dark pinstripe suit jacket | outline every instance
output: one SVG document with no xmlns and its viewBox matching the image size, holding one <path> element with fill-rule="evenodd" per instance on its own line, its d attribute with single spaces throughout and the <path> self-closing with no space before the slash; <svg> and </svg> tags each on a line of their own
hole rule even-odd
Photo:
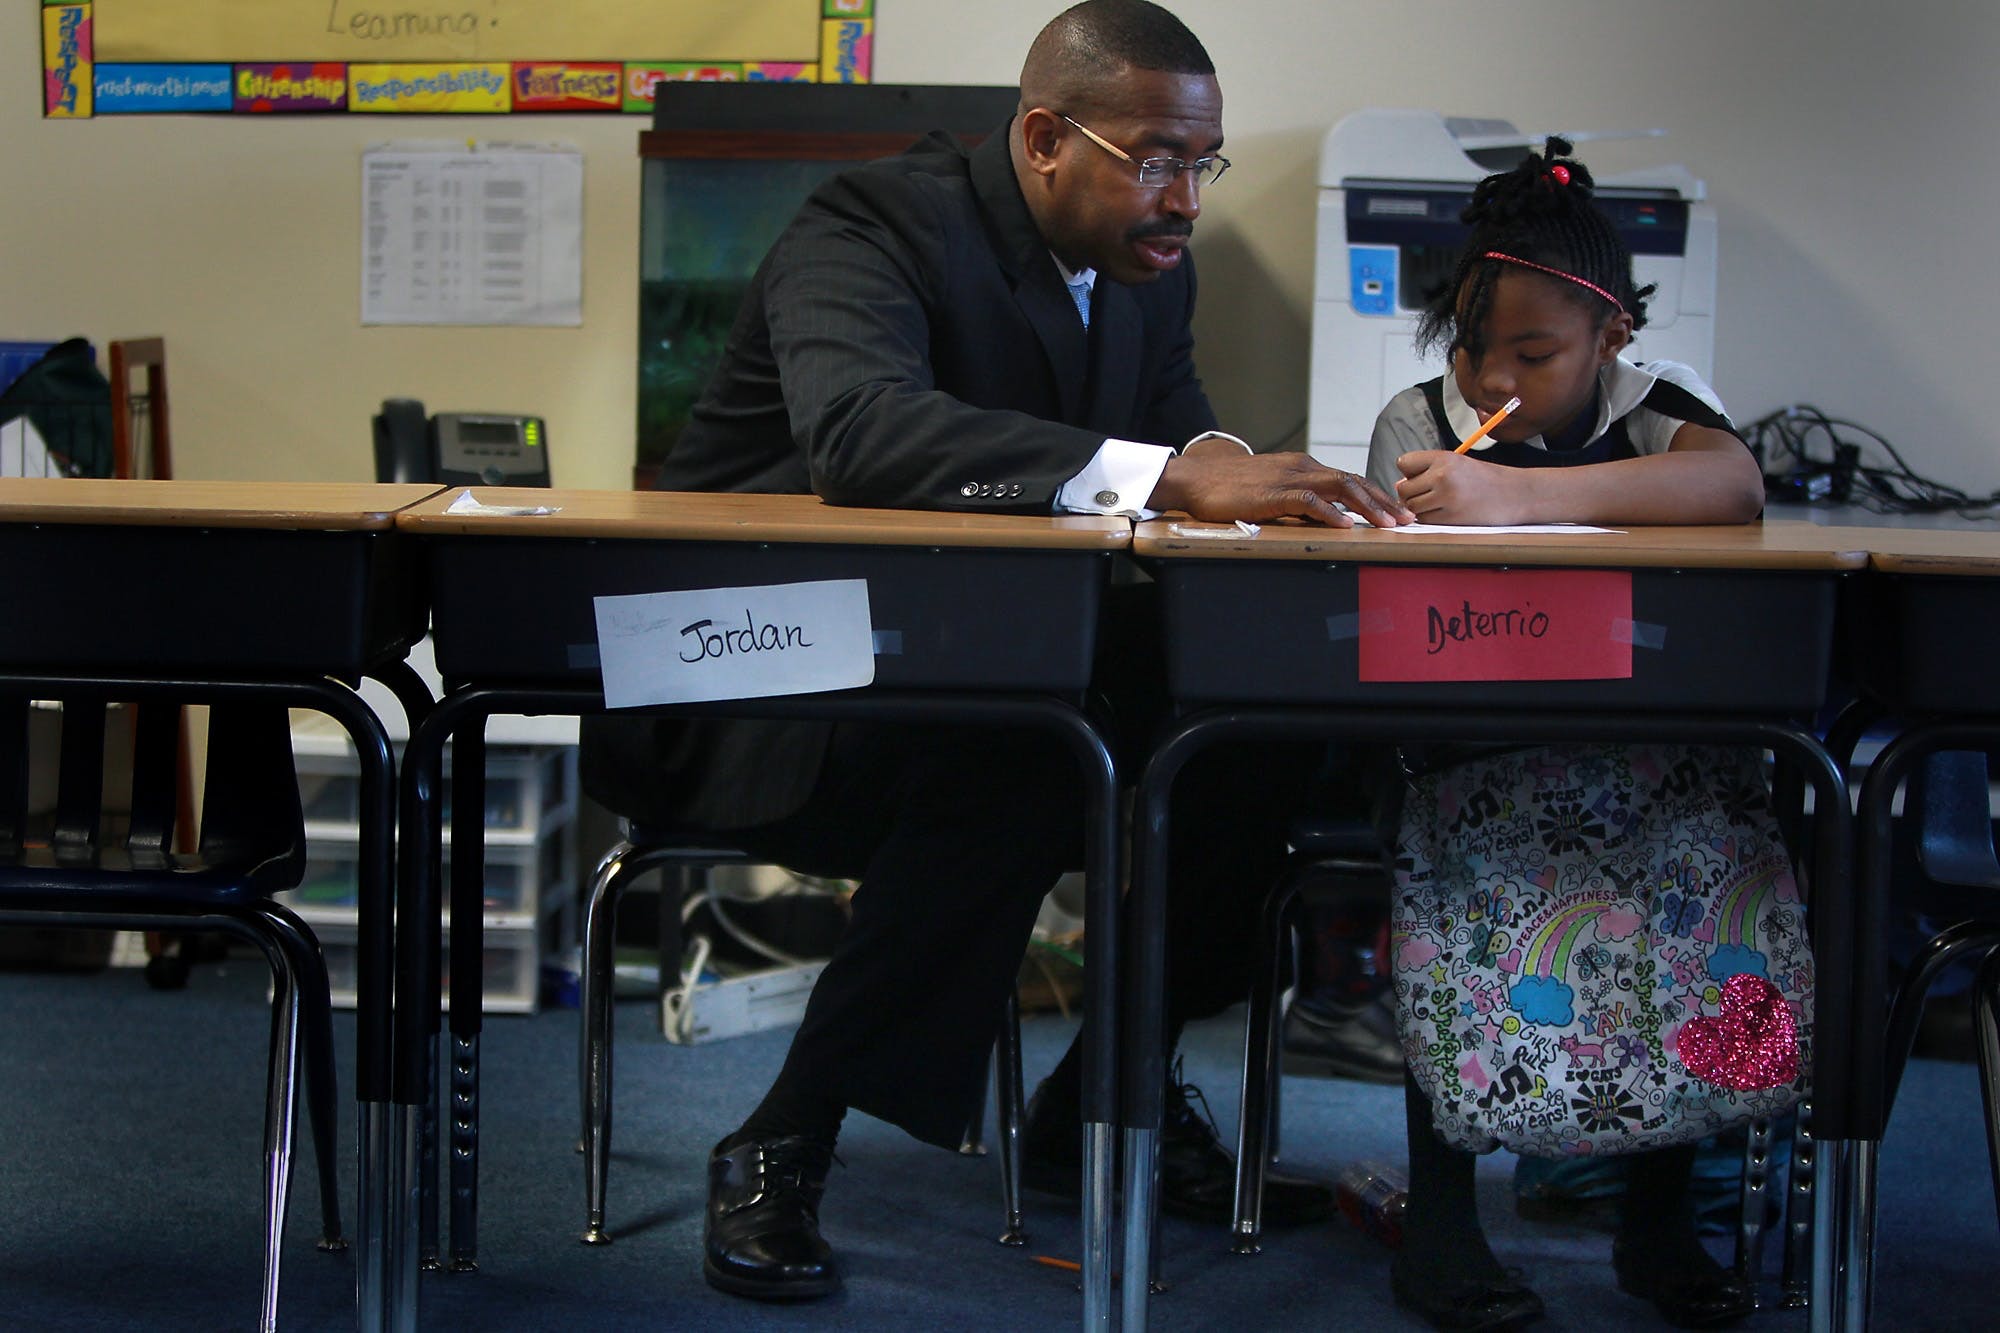
<svg viewBox="0 0 2000 1333">
<path fill-rule="evenodd" d="M 1193 367 L 1190 321 L 1196 289 L 1191 259 L 1150 285 L 1127 287 L 1099 278 L 1086 333 L 1014 179 L 1004 128 L 969 153 L 947 135 L 933 134 L 902 155 L 847 171 L 818 188 L 760 265 L 710 385 L 659 473 L 662 489 L 816 494 L 843 505 L 1048 514 L 1060 485 L 1083 468 L 1108 436 L 1177 446 L 1217 423 Z M 586 729 L 585 780 L 595 796 L 622 813 L 700 828 L 742 828 L 784 817 L 808 796 L 824 750 L 825 729 L 808 724 L 615 719 Z"/>
</svg>

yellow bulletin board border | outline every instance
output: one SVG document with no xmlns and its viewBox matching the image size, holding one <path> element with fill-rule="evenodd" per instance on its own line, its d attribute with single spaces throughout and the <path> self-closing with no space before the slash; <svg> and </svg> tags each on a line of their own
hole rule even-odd
<svg viewBox="0 0 2000 1333">
<path fill-rule="evenodd" d="M 195 61 L 99 63 L 94 57 L 93 3 L 43 0 L 42 47 L 45 119 L 82 119 L 139 114 L 483 114 L 651 113 L 654 87 L 661 81 L 869 83 L 871 77 L 876 0 L 795 0 L 819 25 L 817 60 L 772 61 L 746 50 L 738 60 L 662 58 L 636 61 L 544 60 L 478 61 L 304 59 L 286 62 Z M 704 0 L 723 8 L 728 0 Z"/>
</svg>

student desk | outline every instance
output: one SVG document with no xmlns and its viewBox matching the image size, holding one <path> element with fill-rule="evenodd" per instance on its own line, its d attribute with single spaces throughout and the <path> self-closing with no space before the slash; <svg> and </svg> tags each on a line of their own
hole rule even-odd
<svg viewBox="0 0 2000 1333">
<path fill-rule="evenodd" d="M 394 533 L 394 512 L 433 493 L 435 486 L 31 478 L 0 478 L 0 562 L 11 572 L 0 588 L 0 678 L 17 691 L 43 683 L 102 687 L 108 695 L 192 703 L 248 698 L 328 713 L 349 733 L 360 757 L 360 794 L 357 1099 L 360 1103 L 361 1181 L 357 1283 L 363 1329 L 380 1300 L 385 1235 L 378 1220 L 390 1078 L 391 891 L 394 784 L 390 744 L 380 721 L 347 684 L 367 674 L 384 681 L 416 718 L 430 701 L 427 690 L 402 659 L 423 632 L 425 611 L 413 545 Z"/>
<path fill-rule="evenodd" d="M 1773 749 L 1811 781 L 1817 797 L 1814 897 L 1819 975 L 1816 1006 L 1815 1131 L 1825 1139 L 1846 1139 L 1846 1055 L 1850 821 L 1841 772 L 1805 725 L 1826 695 L 1837 581 L 1866 563 L 1866 549 L 1806 523 L 1644 529 L 1608 534 L 1419 535 L 1269 523 L 1253 536 L 1215 525 L 1161 519 L 1139 525 L 1133 550 L 1162 583 L 1170 690 L 1189 711 L 1157 746 L 1141 779 L 1133 821 L 1133 902 L 1127 924 L 1121 1108 L 1126 1146 L 1124 1273 L 1151 1272 L 1152 1168 L 1161 1111 L 1165 853 L 1171 783 L 1193 752 L 1220 739 L 1323 737 L 1342 740 L 1531 742 L 1589 740 L 1735 743 Z M 1562 568 L 1631 572 L 1630 677 L 1613 679 L 1412 681 L 1408 675 L 1363 679 L 1359 643 L 1400 616 L 1424 619 L 1441 601 L 1447 618 L 1459 605 L 1447 582 L 1420 594 L 1389 593 L 1374 572 L 1399 567 L 1462 575 L 1514 570 L 1524 578 Z M 1125 1329 L 1144 1327 L 1148 1283 L 1127 1281 L 1122 1288 Z M 1815 1289 L 1830 1291 L 1832 1256 L 1815 1254 Z M 1824 1219 L 1832 1199 L 1815 1200 Z"/>
<path fill-rule="evenodd" d="M 445 494 L 397 516 L 398 528 L 422 541 L 429 562 L 434 644 L 447 695 L 411 736 L 403 769 L 397 996 L 430 998 L 397 1006 L 395 1090 L 406 1106 L 423 1103 L 438 1018 L 439 814 L 434 798 L 444 740 L 454 737 L 451 1011 L 453 1102 L 451 1263 L 472 1266 L 476 1212 L 476 1118 L 463 1113 L 477 1098 L 480 795 L 473 789 L 484 720 L 491 713 L 603 712 L 594 601 L 599 596 L 865 578 L 875 642 L 875 682 L 865 689 L 681 706 L 680 710 L 741 716 L 965 723 L 1049 728 L 1071 743 L 1091 790 L 1086 1002 L 1095 1019 L 1086 1060 L 1086 1317 L 1108 1328 L 1111 1160 L 1116 1032 L 1117 788 L 1111 753 L 1077 704 L 1089 681 L 1098 609 L 1113 555 L 1129 546 L 1130 524 L 1116 518 L 1003 516 L 836 508 L 812 496 L 635 492 L 483 490 L 483 501 L 545 505 L 556 512 L 530 515 L 453 514 Z M 422 1164 L 415 1125 L 404 1123 L 396 1194 L 405 1223 L 420 1210 Z M 416 1319 L 416 1278 L 405 1238 L 395 1280 L 399 1327 Z"/>
<path fill-rule="evenodd" d="M 1871 574 L 1854 599 L 1848 659 L 1863 701 L 1843 717 L 1836 748 L 1852 745 L 1863 725 L 1889 720 L 1898 729 L 1869 766 L 1856 805 L 1856 938 L 1853 962 L 1854 992 L 1865 1000 L 1855 1007 L 1853 1121 L 1857 1161 L 1849 1171 L 1849 1233 L 1844 1295 L 1850 1326 L 1865 1327 L 1870 1314 L 1876 1151 L 1886 1127 L 1887 1018 L 1890 989 L 1885 946 L 1890 926 L 1892 801 L 1909 773 L 1930 753 L 1958 749 L 1988 750 L 2000 744 L 2000 688 L 1992 668 L 2000 647 L 2000 534 L 1990 525 L 1959 521 L 1949 528 L 1933 517 L 1916 526 L 1901 524 L 1855 530 L 1869 545 Z"/>
</svg>

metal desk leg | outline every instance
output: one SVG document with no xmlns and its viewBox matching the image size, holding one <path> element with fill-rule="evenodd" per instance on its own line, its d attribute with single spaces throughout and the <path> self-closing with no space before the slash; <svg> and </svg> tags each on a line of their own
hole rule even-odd
<svg viewBox="0 0 2000 1333">
<path fill-rule="evenodd" d="M 1812 1102 L 1810 1097 L 1798 1105 L 1787 1180 L 1787 1196 L 1784 1214 L 1785 1239 L 1782 1272 L 1782 1308 L 1801 1309 L 1810 1305 L 1814 1232 L 1813 1225 L 1818 1149 L 1812 1121 Z"/>
<path fill-rule="evenodd" d="M 392 1333 L 414 1333 L 420 1323 L 418 1246 L 423 1188 L 421 1120 L 433 1086 L 431 1043 L 435 1026 L 441 927 L 439 908 L 440 851 L 439 806 L 443 743 L 460 708 L 447 699 L 414 727 L 407 747 L 399 794 L 399 833 L 395 964 L 396 974 L 390 1126 L 390 1150 L 394 1155 L 388 1199 L 391 1205 L 386 1286 L 390 1300 Z"/>
<path fill-rule="evenodd" d="M 454 849 L 450 879 L 450 937 L 451 1005 L 448 1068 L 449 1078 L 448 1123 L 449 1127 L 450 1271 L 467 1272 L 477 1269 L 479 1045 L 483 1004 L 483 961 L 485 768 L 484 714 L 467 719 L 454 734 L 452 841 Z"/>
<path fill-rule="evenodd" d="M 1114 1219 L 1113 1186 L 1116 1125 L 1106 1122 L 1085 1122 L 1084 1129 L 1084 1244 L 1083 1249 L 1084 1329 L 1106 1331 L 1111 1328 L 1112 1266 L 1110 1235 Z"/>
<path fill-rule="evenodd" d="M 1842 1177 L 1845 1144 L 1830 1140 L 1818 1141 L 1814 1212 L 1811 1293 L 1808 1327 L 1811 1333 L 1832 1333 L 1838 1324 L 1841 1284 L 1841 1252 L 1844 1242 L 1844 1216 L 1840 1208 L 1845 1183 Z"/>
<path fill-rule="evenodd" d="M 1870 1321 L 1877 1168 L 1879 1141 L 1858 1139 L 1848 1145 L 1846 1165 L 1847 1197 L 1844 1202 L 1847 1226 L 1843 1240 L 1844 1280 L 1841 1311 L 1842 1330 L 1866 1330 Z"/>
<path fill-rule="evenodd" d="M 394 759 L 383 723 L 355 692 L 328 679 L 315 689 L 325 700 L 318 707 L 341 724 L 357 750 L 358 776 L 357 1050 L 355 1084 L 358 1146 L 357 1203 L 354 1240 L 357 1326 L 361 1333 L 379 1333 L 388 1326 L 392 1299 L 388 1278 L 393 1167 L 389 1123 L 392 1070 L 393 974 L 394 832 L 398 806 Z M 431 702 L 428 690 L 406 663 L 385 663 L 372 674 L 392 689 L 410 717 L 421 718 Z"/>
<path fill-rule="evenodd" d="M 389 1105 L 383 1101 L 363 1101 L 358 1104 L 357 1127 L 359 1157 L 354 1251 L 358 1333 L 382 1333 L 387 1324 L 387 1303 L 384 1283 L 387 1251 L 387 1186 L 393 1173 L 387 1154 Z"/>
<path fill-rule="evenodd" d="M 1761 1116 L 1751 1120 L 1746 1127 L 1747 1140 L 1739 1199 L 1738 1220 L 1732 1269 L 1736 1276 L 1755 1290 L 1761 1279 L 1765 1225 L 1769 1209 L 1770 1155 L 1773 1136 L 1771 1119 Z"/>
<path fill-rule="evenodd" d="M 389 1220 L 387 1292 L 391 1303 L 389 1326 L 393 1333 L 418 1333 L 421 1267 L 416 1255 L 422 1180 L 421 1108 L 398 1102 L 390 1105 L 392 1162 L 389 1195 L 393 1211 Z"/>
<path fill-rule="evenodd" d="M 1121 879 L 1119 872 L 1120 804 L 1115 763 L 1102 737 L 1081 714 L 1065 709 L 1060 716 L 1085 777 L 1089 812 L 1086 828 L 1085 1043 L 1083 1053 L 1083 1320 L 1086 1333 L 1109 1333 L 1113 1292 L 1111 1238 L 1114 1219 L 1113 1186 L 1119 1090 Z"/>
<path fill-rule="evenodd" d="M 439 1144 L 441 1129 L 439 1075 L 446 1057 L 442 1033 L 433 1031 L 427 1039 L 431 1049 L 431 1077 L 427 1082 L 427 1098 L 419 1112 L 418 1193 L 418 1262 L 420 1270 L 426 1272 L 440 1271 Z"/>
<path fill-rule="evenodd" d="M 1164 1020 L 1167 958 L 1165 936 L 1169 810 L 1173 782 L 1185 761 L 1204 742 L 1199 718 L 1171 733 L 1149 759 L 1135 799 L 1132 835 L 1132 886 L 1127 899 L 1128 913 L 1121 1012 L 1124 1036 L 1121 1091 L 1125 1154 L 1121 1328 L 1132 1333 L 1145 1329 L 1154 1268 L 1153 1241 L 1156 1207 L 1157 1155 L 1166 1071 Z"/>
</svg>

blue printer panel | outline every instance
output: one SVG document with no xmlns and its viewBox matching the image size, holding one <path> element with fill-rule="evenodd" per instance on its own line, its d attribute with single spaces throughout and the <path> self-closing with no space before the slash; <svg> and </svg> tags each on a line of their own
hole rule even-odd
<svg viewBox="0 0 2000 1333">
<path fill-rule="evenodd" d="M 1350 244 L 1348 248 L 1350 273 L 1351 304 L 1356 314 L 1376 316 L 1394 316 L 1397 306 L 1397 281 L 1400 251 L 1398 247 Z"/>
</svg>

